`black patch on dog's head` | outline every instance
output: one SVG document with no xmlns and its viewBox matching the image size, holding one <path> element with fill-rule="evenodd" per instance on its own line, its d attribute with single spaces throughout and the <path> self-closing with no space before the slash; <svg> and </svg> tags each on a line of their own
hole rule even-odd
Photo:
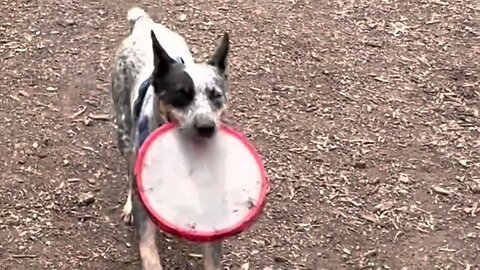
<svg viewBox="0 0 480 270">
<path fill-rule="evenodd" d="M 153 53 L 154 55 L 154 70 L 152 78 L 152 86 L 154 87 L 155 93 L 158 96 L 167 104 L 177 108 L 183 108 L 189 105 L 194 100 L 195 94 L 194 83 L 191 77 L 185 72 L 183 64 L 177 62 L 171 58 L 160 44 L 152 29 L 151 33 Z"/>
</svg>

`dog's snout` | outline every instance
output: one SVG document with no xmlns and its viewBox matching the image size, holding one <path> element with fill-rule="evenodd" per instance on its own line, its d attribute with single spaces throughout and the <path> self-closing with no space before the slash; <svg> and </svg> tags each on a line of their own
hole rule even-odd
<svg viewBox="0 0 480 270">
<path fill-rule="evenodd" d="M 194 121 L 195 121 L 194 125 L 197 132 L 201 137 L 209 138 L 213 136 L 216 130 L 216 124 L 214 120 L 210 117 L 203 115 L 200 115 L 196 116 Z"/>
</svg>

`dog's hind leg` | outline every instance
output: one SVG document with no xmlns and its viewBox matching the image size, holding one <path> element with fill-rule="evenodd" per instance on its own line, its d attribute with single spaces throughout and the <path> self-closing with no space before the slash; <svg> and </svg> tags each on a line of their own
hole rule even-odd
<svg viewBox="0 0 480 270">
<path fill-rule="evenodd" d="M 133 222 L 133 216 L 132 191 L 134 178 L 132 178 L 133 172 L 134 160 L 133 156 L 135 155 L 130 151 L 129 151 L 125 154 L 126 162 L 128 165 L 127 171 L 128 181 L 128 195 L 122 210 L 121 217 L 124 223 L 130 226 Z"/>
<path fill-rule="evenodd" d="M 131 195 L 132 197 L 132 191 L 130 187 L 129 189 L 127 199 L 123 207 L 121 217 L 124 223 L 130 226 L 133 220 L 132 213 L 132 200 Z"/>
<path fill-rule="evenodd" d="M 222 246 L 222 242 L 210 242 L 212 243 L 207 243 L 203 245 L 203 253 L 204 269 L 207 270 L 220 270 L 221 268 Z"/>
<path fill-rule="evenodd" d="M 122 50 L 119 50 L 114 65 L 111 80 L 112 78 L 111 91 L 113 101 L 114 121 L 117 138 L 117 145 L 122 156 L 124 157 L 127 168 L 128 187 L 129 189 L 128 196 L 122 211 L 121 218 L 127 224 L 131 224 L 132 220 L 131 183 L 132 182 L 131 177 L 133 170 L 134 145 L 132 140 L 133 134 L 133 126 L 131 114 L 130 97 L 135 75 L 128 64 L 126 53 Z"/>
<path fill-rule="evenodd" d="M 131 188 L 132 183 L 132 179 L 129 178 L 128 181 L 129 186 L 127 198 L 124 205 L 122 210 L 121 217 L 123 221 L 125 224 L 130 225 L 133 223 L 133 215 L 132 192 L 132 186 Z"/>
</svg>

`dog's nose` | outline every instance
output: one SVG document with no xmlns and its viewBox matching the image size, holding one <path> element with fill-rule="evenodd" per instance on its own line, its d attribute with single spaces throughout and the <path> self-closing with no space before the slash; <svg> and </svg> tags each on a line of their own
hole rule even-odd
<svg viewBox="0 0 480 270">
<path fill-rule="evenodd" d="M 216 125 L 214 120 L 209 117 L 202 115 L 198 115 L 200 116 L 195 117 L 195 122 L 194 126 L 199 136 L 206 138 L 211 138 L 214 134 L 216 129 Z"/>
</svg>

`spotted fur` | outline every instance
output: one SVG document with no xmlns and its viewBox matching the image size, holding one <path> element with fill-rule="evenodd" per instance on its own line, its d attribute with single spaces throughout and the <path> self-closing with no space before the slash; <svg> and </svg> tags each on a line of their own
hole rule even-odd
<svg viewBox="0 0 480 270">
<path fill-rule="evenodd" d="M 161 24 L 154 22 L 142 8 L 135 7 L 129 10 L 127 17 L 130 28 L 130 35 L 124 39 L 116 52 L 111 75 L 111 90 L 118 148 L 124 158 L 131 187 L 122 214 L 124 221 L 128 223 L 132 221 L 137 232 L 143 269 L 162 269 L 155 241 L 155 228 L 137 197 L 133 168 L 139 146 L 148 133 L 159 127 L 168 120 L 177 122 L 182 131 L 192 137 L 207 139 L 215 134 L 222 113 L 228 100 L 227 82 L 225 73 L 229 48 L 228 34 L 224 34 L 221 44 L 206 63 L 195 63 L 185 40 L 178 34 Z M 207 270 L 220 270 L 221 243 L 213 243 L 204 246 L 204 265 Z M 144 91 L 139 91 L 142 87 Z"/>
</svg>

